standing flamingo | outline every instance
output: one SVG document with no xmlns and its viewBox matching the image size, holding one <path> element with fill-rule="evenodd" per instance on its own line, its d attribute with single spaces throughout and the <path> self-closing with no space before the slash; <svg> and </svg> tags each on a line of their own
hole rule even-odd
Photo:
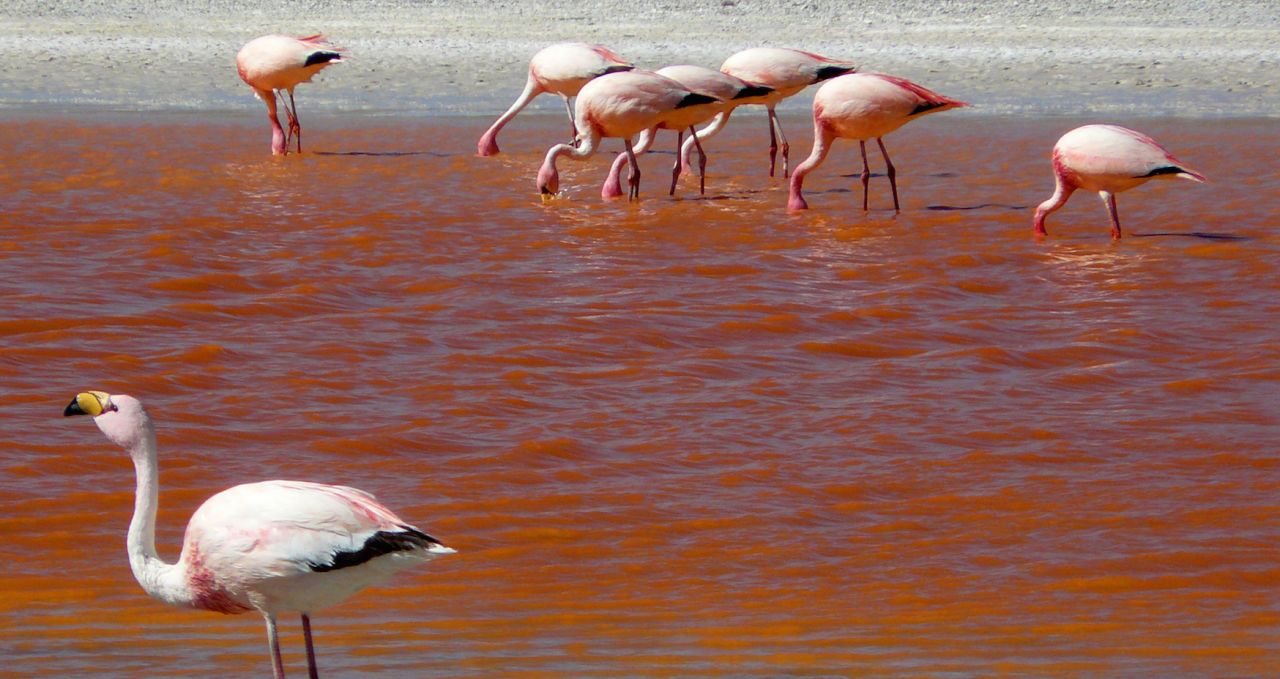
<svg viewBox="0 0 1280 679">
<path fill-rule="evenodd" d="M 1202 183 L 1207 179 L 1199 173 L 1189 169 L 1151 138 L 1134 130 L 1115 125 L 1092 124 L 1076 128 L 1063 135 L 1054 146 L 1052 157 L 1056 185 L 1054 194 L 1036 208 L 1033 227 L 1037 236 L 1047 235 L 1044 225 L 1045 218 L 1065 204 L 1072 193 L 1078 188 L 1098 192 L 1107 208 L 1111 220 L 1113 240 L 1122 238 L 1114 194 L 1138 186 L 1155 177 L 1179 177 Z"/>
<path fill-rule="evenodd" d="M 669 194 L 674 195 L 682 167 L 680 152 L 684 130 L 688 127 L 693 134 L 692 127 L 716 116 L 725 115 L 734 108 L 745 103 L 755 103 L 772 92 L 771 88 L 755 85 L 716 70 L 694 65 L 675 65 L 656 70 L 658 74 L 672 79 L 694 92 L 716 98 L 715 102 L 702 105 L 685 107 L 670 115 L 656 128 L 642 132 L 633 150 L 637 156 L 647 152 L 656 136 L 656 129 L 670 129 L 677 131 L 676 154 Z M 615 159 L 602 191 L 602 197 L 611 198 L 621 196 L 620 173 L 627 160 L 623 154 Z M 700 155 L 700 193 L 705 194 L 705 177 L 706 155 L 694 139 Z"/>
<path fill-rule="evenodd" d="M 840 61 L 798 50 L 785 48 L 751 48 L 732 55 L 722 65 L 719 70 L 748 82 L 772 88 L 773 92 L 757 102 L 767 106 L 770 141 L 770 177 L 774 176 L 776 157 L 780 140 L 783 159 L 783 176 L 789 175 L 789 145 L 776 114 L 776 107 L 778 103 L 809 86 L 857 70 L 852 62 Z M 720 131 L 729 118 L 726 114 L 698 133 L 690 140 L 685 142 L 681 153 L 682 161 L 687 164 L 694 144 L 708 140 Z"/>
<path fill-rule="evenodd" d="M 135 511 L 128 530 L 127 549 L 133 574 L 146 593 L 165 603 L 231 614 L 257 610 L 265 617 L 275 679 L 283 678 L 283 667 L 275 619 L 279 612 L 300 612 L 311 678 L 318 677 L 310 626 L 310 613 L 334 604 L 412 564 L 454 551 L 401 519 L 367 493 L 348 487 L 280 480 L 238 485 L 213 495 L 196 510 L 187 527 L 181 554 L 176 564 L 163 563 L 155 548 L 155 528 L 158 500 L 158 476 L 155 428 L 142 404 L 131 396 L 92 391 L 79 393 L 64 410 L 66 416 L 89 414 L 109 440 L 130 452 L 137 476 Z"/>
<path fill-rule="evenodd" d="M 313 76 L 328 65 L 341 61 L 339 50 L 330 45 L 321 34 L 298 38 L 281 35 L 266 35 L 250 41 L 238 52 L 236 60 L 239 76 L 266 105 L 273 133 L 271 146 L 273 155 L 287 154 L 289 142 L 296 138 L 297 151 L 301 153 L 301 129 L 294 100 L 294 89 L 298 84 L 310 81 Z M 289 124 L 287 137 L 277 117 L 277 93 L 288 92 L 289 103 L 284 104 L 284 94 L 279 94 L 281 103 L 284 107 Z"/>
<path fill-rule="evenodd" d="M 559 175 L 556 165 L 557 158 L 563 155 L 580 161 L 593 155 L 603 137 L 621 137 L 624 141 L 625 152 L 631 166 L 629 178 L 629 198 L 638 199 L 640 172 L 636 162 L 631 138 L 639 132 L 658 126 L 685 108 L 715 103 L 716 98 L 693 92 L 675 81 L 650 71 L 635 70 L 610 74 L 594 79 L 583 87 L 578 97 L 575 116 L 578 145 L 558 144 L 549 149 L 537 176 L 537 186 L 544 198 L 555 195 L 559 187 Z"/>
<path fill-rule="evenodd" d="M 806 175 L 824 161 L 836 137 L 859 140 L 863 165 L 861 180 L 863 188 L 863 210 L 868 210 L 868 190 L 870 174 L 866 151 L 866 141 L 875 137 L 885 160 L 896 212 L 900 209 L 896 181 L 896 172 L 881 138 L 915 118 L 928 114 L 968 105 L 964 102 L 948 98 L 902 78 L 881 74 L 865 73 L 843 75 L 824 84 L 815 95 L 813 106 L 814 130 L 814 144 L 810 156 L 797 167 L 791 179 L 788 210 L 801 210 L 809 208 L 802 195 L 802 186 Z"/>
<path fill-rule="evenodd" d="M 483 134 L 478 143 L 478 156 L 488 156 L 500 153 L 496 140 L 499 131 L 534 98 L 544 92 L 552 92 L 560 95 L 564 101 L 572 127 L 570 138 L 576 137 L 577 129 L 574 123 L 574 110 L 569 98 L 577 96 L 585 84 L 595 78 L 605 74 L 632 70 L 635 66 L 604 46 L 581 43 L 562 43 L 549 46 L 536 53 L 530 61 L 528 79 L 524 90 L 510 108 Z"/>
</svg>

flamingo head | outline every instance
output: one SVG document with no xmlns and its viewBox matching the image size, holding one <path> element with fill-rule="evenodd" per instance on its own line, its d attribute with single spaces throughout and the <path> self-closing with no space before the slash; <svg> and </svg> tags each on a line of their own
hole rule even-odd
<svg viewBox="0 0 1280 679">
<path fill-rule="evenodd" d="M 496 141 L 496 133 L 492 129 L 483 135 L 480 139 L 477 146 L 477 153 L 479 156 L 486 157 L 499 154 L 500 150 Z"/>
<path fill-rule="evenodd" d="M 543 164 L 538 174 L 537 181 L 538 189 L 544 200 L 553 197 L 558 193 L 559 185 L 559 174 L 553 161 Z"/>
<path fill-rule="evenodd" d="M 135 450 L 147 435 L 149 418 L 140 401 L 128 395 L 111 395 L 101 391 L 86 391 L 76 395 L 64 410 L 64 416 L 83 415 L 90 415 L 103 433 L 114 443 L 128 450 Z"/>
</svg>

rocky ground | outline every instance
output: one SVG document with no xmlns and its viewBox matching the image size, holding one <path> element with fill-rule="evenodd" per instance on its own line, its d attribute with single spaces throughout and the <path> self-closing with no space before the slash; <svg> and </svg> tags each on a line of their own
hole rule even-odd
<svg viewBox="0 0 1280 679">
<path fill-rule="evenodd" d="M 261 33 L 325 34 L 348 51 L 348 63 L 325 72 L 305 92 L 308 109 L 405 114 L 497 114 L 522 88 L 528 56 L 544 45 L 563 40 L 599 41 L 644 67 L 691 63 L 715 66 L 737 49 L 762 45 L 791 46 L 858 62 L 865 70 L 895 73 L 974 104 L 974 113 L 1095 115 L 1280 116 L 1280 2 L 1251 0 L 1223 4 L 1198 0 L 1145 0 L 1020 2 L 914 1 L 871 0 L 855 3 L 790 0 L 709 0 L 704 2 L 467 0 L 425 2 L 331 1 L 256 3 L 235 0 L 135 2 L 80 0 L 11 0 L 0 7 L 0 108 L 191 110 L 243 110 L 252 96 L 235 75 L 233 59 L 240 45 Z M 808 104 L 799 96 L 788 105 L 799 110 Z M 548 98 L 543 108 L 561 106 Z"/>
</svg>

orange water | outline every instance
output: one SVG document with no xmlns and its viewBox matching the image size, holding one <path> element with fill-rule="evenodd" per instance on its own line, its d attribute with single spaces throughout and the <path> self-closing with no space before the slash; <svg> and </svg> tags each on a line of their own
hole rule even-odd
<svg viewBox="0 0 1280 679">
<path fill-rule="evenodd" d="M 159 550 L 173 559 L 186 519 L 205 497 L 233 483 L 268 478 L 308 479 L 363 487 L 460 552 L 315 616 L 321 668 L 333 676 L 835 676 L 847 674 L 1261 675 L 1280 667 L 1280 469 L 1276 452 L 1280 395 L 1280 237 L 1276 236 L 1280 131 L 1272 120 L 1116 120 L 1149 132 L 1212 182 L 1157 181 L 1118 197 L 1127 238 L 1113 244 L 1101 201 L 1082 192 L 1049 220 L 1049 239 L 1032 239 L 1031 210 L 1053 189 L 1046 156 L 1056 137 L 1080 122 L 941 114 L 889 136 L 904 208 L 894 216 L 884 177 L 873 178 L 870 214 L 861 213 L 853 146 L 843 143 L 808 181 L 809 213 L 786 215 L 784 182 L 764 176 L 763 119 L 746 115 L 713 143 L 706 200 L 685 183 L 677 200 L 665 196 L 670 153 L 645 157 L 642 202 L 602 202 L 597 191 L 609 158 L 562 166 L 563 198 L 543 205 L 533 187 L 543 151 L 565 131 L 560 116 L 519 117 L 502 137 L 503 156 L 472 155 L 487 120 L 305 116 L 307 155 L 272 160 L 260 115 L 217 122 L 179 115 L 60 118 L 11 113 L 0 122 L 0 370 L 5 404 L 0 436 L 1 676 L 247 676 L 269 671 L 260 618 L 171 609 L 149 599 L 131 578 L 123 545 L 134 483 L 128 460 L 86 420 L 60 417 L 72 394 L 90 387 L 142 397 L 158 422 L 162 472 Z M 295 676 L 305 667 L 296 619 L 283 626 L 286 661 Z M 809 151 L 806 121 L 789 119 L 796 163 Z"/>
</svg>

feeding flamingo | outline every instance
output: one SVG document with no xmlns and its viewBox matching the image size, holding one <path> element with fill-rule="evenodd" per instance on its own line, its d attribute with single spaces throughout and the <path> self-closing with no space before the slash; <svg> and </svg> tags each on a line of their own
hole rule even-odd
<svg viewBox="0 0 1280 679">
<path fill-rule="evenodd" d="M 66 416 L 89 414 L 108 439 L 129 452 L 137 475 L 135 510 L 128 530 L 127 549 L 133 574 L 146 593 L 165 603 L 231 614 L 256 610 L 265 617 L 275 679 L 284 677 L 275 618 L 281 612 L 300 612 L 311 678 L 318 677 L 309 617 L 312 612 L 334 604 L 412 564 L 454 551 L 396 516 L 367 493 L 357 489 L 306 482 L 276 480 L 234 486 L 207 499 L 190 518 L 178 563 L 168 564 L 159 559 L 154 542 L 158 497 L 158 476 L 155 428 L 142 404 L 131 396 L 92 391 L 79 393 L 64 410 Z"/>
<path fill-rule="evenodd" d="M 868 188 L 870 175 L 866 152 L 866 141 L 875 137 L 885 160 L 893 197 L 895 211 L 899 210 L 895 170 L 882 140 L 883 136 L 920 116 L 968 105 L 963 102 L 948 98 L 902 78 L 881 74 L 866 73 L 843 75 L 827 82 L 816 93 L 813 105 L 814 143 L 809 157 L 797 167 L 791 179 L 788 210 L 800 210 L 809 208 L 801 193 L 805 175 L 823 163 L 835 138 L 855 139 L 859 141 L 862 159 L 863 210 L 868 210 Z"/>
<path fill-rule="evenodd" d="M 574 122 L 575 114 L 569 98 L 577 96 L 584 85 L 593 79 L 605 74 L 632 70 L 634 66 L 604 46 L 581 43 L 562 43 L 549 46 L 536 53 L 530 61 L 528 79 L 524 90 L 510 108 L 495 121 L 478 141 L 478 156 L 488 156 L 500 153 L 496 140 L 499 131 L 534 98 L 544 92 L 559 94 L 564 101 L 572 127 L 570 138 L 575 137 L 577 132 Z"/>
<path fill-rule="evenodd" d="M 637 156 L 647 152 L 656 137 L 656 129 L 670 129 L 677 131 L 676 156 L 669 195 L 674 195 L 682 167 L 680 152 L 684 130 L 705 121 L 715 116 L 724 115 L 737 106 L 747 103 L 756 103 L 773 91 L 769 88 L 748 83 L 738 78 L 706 67 L 691 65 L 675 65 L 656 70 L 658 74 L 672 79 L 694 92 L 712 97 L 718 100 L 704 105 L 686 107 L 669 116 L 656 128 L 642 132 L 633 150 Z M 611 198 L 621 196 L 620 172 L 627 159 L 623 154 L 615 159 L 602 191 L 602 197 Z M 700 193 L 705 193 L 705 177 L 706 155 L 694 139 L 700 154 Z"/>
<path fill-rule="evenodd" d="M 238 52 L 236 60 L 239 76 L 266 105 L 273 133 L 271 146 L 273 155 L 287 154 L 289 142 L 296 139 L 297 152 L 301 153 L 301 129 L 294 100 L 294 89 L 298 84 L 310 81 L 315 74 L 330 64 L 341 61 L 340 51 L 328 43 L 321 34 L 301 38 L 279 35 L 266 35 L 250 41 Z M 289 125 L 288 136 L 284 131 L 277 117 L 277 93 L 285 110 Z M 285 105 L 283 92 L 287 92 L 289 100 Z"/>
<path fill-rule="evenodd" d="M 715 103 L 716 98 L 693 92 L 674 80 L 649 71 L 635 70 L 610 74 L 594 79 L 583 87 L 578 97 L 576 111 L 577 145 L 559 144 L 550 148 L 538 173 L 537 186 L 544 198 L 555 195 L 559 187 L 559 176 L 555 163 L 561 155 L 582 161 L 595 153 L 602 137 L 618 137 L 624 140 L 625 152 L 631 166 L 629 178 L 629 198 L 636 199 L 639 195 L 640 171 L 634 155 L 632 137 L 644 130 L 655 128 L 685 108 Z"/>
<path fill-rule="evenodd" d="M 832 59 L 804 51 L 786 48 L 751 48 L 732 55 L 721 65 L 721 71 L 751 83 L 772 88 L 773 92 L 757 102 L 766 106 L 768 115 L 770 140 L 770 177 L 774 176 L 775 163 L 780 141 L 783 160 L 783 176 L 789 175 L 789 145 L 776 114 L 776 107 L 778 103 L 809 86 L 857 70 L 853 63 Z M 694 144 L 704 142 L 719 132 L 729 118 L 725 114 L 706 128 L 697 132 L 693 139 L 685 142 L 681 154 L 682 161 L 687 164 Z"/>
<path fill-rule="evenodd" d="M 1052 157 L 1056 185 L 1054 194 L 1036 208 L 1034 220 L 1035 233 L 1039 236 L 1047 235 L 1044 225 L 1045 218 L 1065 204 L 1072 193 L 1078 188 L 1098 192 L 1107 208 L 1111 222 L 1113 239 L 1121 239 L 1121 230 L 1114 194 L 1137 186 L 1157 177 L 1178 177 L 1204 183 L 1206 177 L 1189 169 L 1151 138 L 1139 132 L 1116 125 L 1092 124 L 1074 129 L 1062 136 L 1054 146 Z"/>
</svg>

